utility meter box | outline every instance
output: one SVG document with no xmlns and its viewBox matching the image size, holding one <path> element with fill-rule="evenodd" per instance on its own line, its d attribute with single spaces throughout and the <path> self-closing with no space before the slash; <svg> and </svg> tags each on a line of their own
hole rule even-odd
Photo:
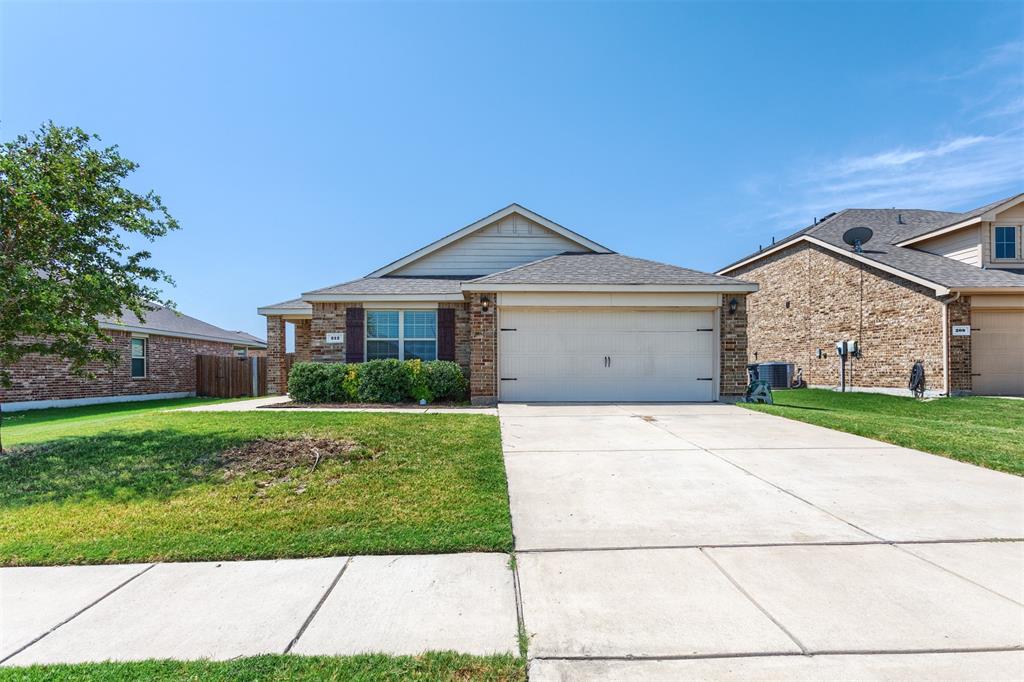
<svg viewBox="0 0 1024 682">
<path fill-rule="evenodd" d="M 837 341 L 835 344 L 837 354 L 841 357 L 846 357 L 848 353 L 848 342 L 844 340 L 845 341 Z"/>
</svg>

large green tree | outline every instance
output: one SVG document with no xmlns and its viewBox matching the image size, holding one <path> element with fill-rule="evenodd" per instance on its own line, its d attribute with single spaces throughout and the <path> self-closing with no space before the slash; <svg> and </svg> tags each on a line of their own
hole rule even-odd
<svg viewBox="0 0 1024 682">
<path fill-rule="evenodd" d="M 126 186 L 126 181 L 139 165 L 121 156 L 116 146 L 102 147 L 98 138 L 75 127 L 61 127 L 50 122 L 28 135 L 22 135 L 0 147 L 0 386 L 11 386 L 10 366 L 29 353 L 57 356 L 70 362 L 72 373 L 88 375 L 88 364 L 95 361 L 116 362 L 118 352 L 94 339 L 110 340 L 98 324 L 97 315 L 117 316 L 126 308 L 142 318 L 153 303 L 164 303 L 158 284 L 172 282 L 166 274 L 149 264 L 150 252 L 136 247 L 179 227 L 155 192 L 137 193 Z"/>
</svg>

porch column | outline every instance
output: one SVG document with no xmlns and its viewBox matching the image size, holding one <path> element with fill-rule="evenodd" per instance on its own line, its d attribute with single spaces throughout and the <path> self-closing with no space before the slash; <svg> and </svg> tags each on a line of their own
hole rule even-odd
<svg viewBox="0 0 1024 682">
<path fill-rule="evenodd" d="M 498 393 L 497 360 L 496 297 L 495 293 L 472 293 L 470 300 L 469 312 L 470 322 L 470 396 L 473 404 L 489 405 L 497 403 Z"/>
<path fill-rule="evenodd" d="M 282 316 L 267 315 L 267 395 L 281 395 L 285 393 L 287 388 L 287 378 L 285 374 L 286 360 L 286 344 L 285 321 Z"/>
<path fill-rule="evenodd" d="M 295 333 L 295 362 L 308 362 L 311 358 L 311 319 L 298 319 L 293 322 Z"/>
</svg>

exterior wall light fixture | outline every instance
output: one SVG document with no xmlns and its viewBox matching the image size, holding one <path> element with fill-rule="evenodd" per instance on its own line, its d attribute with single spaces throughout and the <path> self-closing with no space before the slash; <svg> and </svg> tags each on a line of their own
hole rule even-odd
<svg viewBox="0 0 1024 682">
<path fill-rule="evenodd" d="M 730 315 L 735 314 L 738 308 L 738 301 L 736 298 L 732 298 L 728 304 L 728 310 Z"/>
</svg>

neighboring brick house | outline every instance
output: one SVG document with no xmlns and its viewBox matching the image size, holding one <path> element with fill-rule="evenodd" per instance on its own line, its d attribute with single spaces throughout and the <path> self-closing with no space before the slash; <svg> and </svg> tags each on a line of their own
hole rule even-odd
<svg viewBox="0 0 1024 682">
<path fill-rule="evenodd" d="M 5 411 L 148 399 L 195 396 L 196 355 L 243 355 L 263 353 L 267 345 L 261 340 L 244 332 L 229 331 L 163 307 L 156 307 L 147 314 L 144 322 L 128 310 L 119 318 L 100 318 L 100 326 L 112 337 L 110 342 L 94 341 L 119 351 L 120 359 L 114 366 L 98 362 L 92 363 L 88 368 L 95 378 L 78 377 L 70 373 L 68 362 L 52 356 L 28 355 L 9 369 L 13 383 L 10 389 L 0 388 L 0 403 Z"/>
<path fill-rule="evenodd" d="M 1024 395 L 1024 253 L 1021 246 L 1024 221 L 1024 195 L 1019 195 L 964 213 L 906 209 L 845 209 L 717 272 L 757 283 L 761 289 L 748 297 L 750 362 L 782 361 L 795 363 L 810 386 L 838 386 L 840 362 L 834 347 L 838 340 L 857 340 L 859 356 L 849 358 L 846 367 L 848 389 L 905 393 L 913 363 L 923 362 L 928 395 L 969 394 Z M 858 250 L 843 241 L 843 234 L 855 227 L 870 227 L 874 236 Z"/>
<path fill-rule="evenodd" d="M 459 363 L 469 375 L 472 401 L 479 404 L 507 401 L 710 401 L 742 394 L 746 384 L 746 295 L 758 289 L 748 282 L 620 255 L 515 203 L 359 279 L 305 293 L 298 298 L 258 309 L 268 320 L 268 384 L 270 393 L 286 392 L 286 323 L 295 325 L 294 360 L 354 363 L 376 358 L 450 359 Z"/>
</svg>

